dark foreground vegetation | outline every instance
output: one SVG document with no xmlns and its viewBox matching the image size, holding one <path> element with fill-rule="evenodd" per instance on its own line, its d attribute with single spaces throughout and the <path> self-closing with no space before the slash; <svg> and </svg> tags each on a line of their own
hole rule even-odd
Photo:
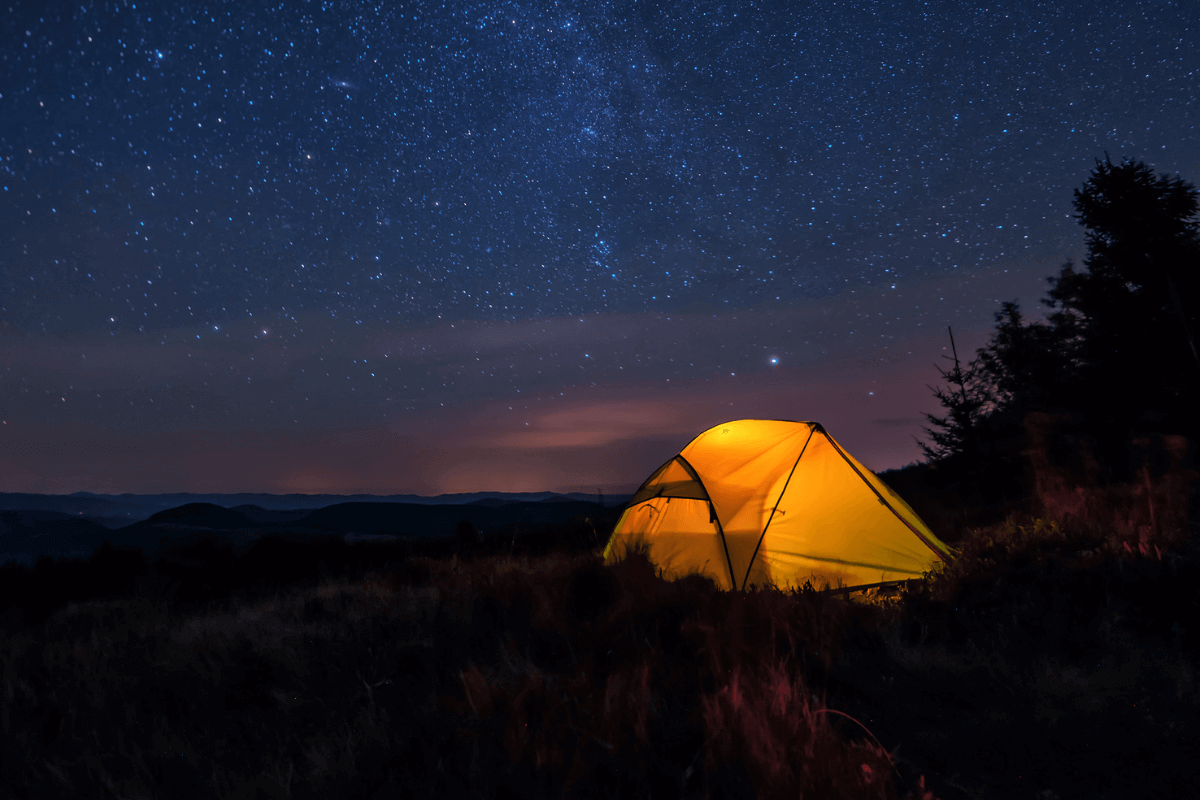
<svg viewBox="0 0 1200 800">
<path fill-rule="evenodd" d="M 638 554 L 609 568 L 598 557 L 613 516 L 511 536 L 479 537 L 465 525 L 457 539 L 414 546 L 266 540 L 240 554 L 210 541 L 181 545 L 147 562 L 139 553 L 105 548 L 88 560 L 0 570 L 0 693 L 0 796 L 25 798 L 554 797 L 1072 798 L 1193 797 L 1200 782 L 1198 691 L 1200 550 L 1187 518 L 1193 471 L 1146 471 L 1141 484 L 1046 489 L 1026 507 L 958 539 L 961 555 L 947 569 L 888 594 L 720 592 L 701 577 L 665 583 Z"/>
</svg>

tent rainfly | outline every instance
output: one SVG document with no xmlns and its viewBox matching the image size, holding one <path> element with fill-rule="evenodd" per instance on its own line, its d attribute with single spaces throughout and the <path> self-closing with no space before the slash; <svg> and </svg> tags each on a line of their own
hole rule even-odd
<svg viewBox="0 0 1200 800">
<path fill-rule="evenodd" d="M 632 498 L 618 522 L 604 552 L 605 563 L 614 563 L 633 542 L 646 542 L 650 559 L 669 580 L 701 572 L 725 590 L 771 585 L 783 589 L 799 587 L 809 580 L 815 588 L 872 586 L 919 577 L 953 552 L 931 532 L 906 502 L 841 447 L 819 423 L 750 419 L 728 422 L 703 432 L 649 477 Z"/>
</svg>

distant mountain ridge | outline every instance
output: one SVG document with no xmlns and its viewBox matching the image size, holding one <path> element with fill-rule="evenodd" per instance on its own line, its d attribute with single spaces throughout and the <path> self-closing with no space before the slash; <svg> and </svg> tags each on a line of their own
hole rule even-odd
<svg viewBox="0 0 1200 800">
<path fill-rule="evenodd" d="M 111 532 L 113 541 L 141 539 L 149 532 L 166 533 L 182 530 L 314 534 L 330 533 L 414 537 L 448 537 L 460 521 L 468 520 L 481 532 L 516 525 L 539 525 L 559 523 L 575 517 L 593 515 L 599 510 L 596 502 L 566 501 L 552 503 L 538 502 L 517 502 L 498 505 L 469 504 L 340 503 L 307 512 L 269 511 L 252 506 L 242 506 L 232 509 L 206 503 L 193 503 L 156 513 L 149 518 Z M 66 521 L 84 522 L 61 514 Z"/>
<path fill-rule="evenodd" d="M 581 493 L 560 494 L 551 492 L 519 493 L 487 492 L 447 494 L 431 497 L 407 494 L 391 495 L 277 494 L 255 493 L 210 494 L 174 493 L 151 495 L 122 494 L 110 495 L 81 492 L 65 495 L 0 492 L 0 511 L 51 511 L 90 519 L 112 530 L 148 518 L 158 512 L 194 503 L 207 503 L 232 509 L 243 506 L 255 506 L 264 511 L 281 511 L 314 510 L 341 503 L 400 503 L 422 505 L 508 504 L 514 502 L 597 502 L 598 495 Z M 627 502 L 628 495 L 605 497 L 605 506 Z"/>
<path fill-rule="evenodd" d="M 340 535 L 348 541 L 363 538 L 439 538 L 451 536 L 458 523 L 465 519 L 481 532 L 508 536 L 533 527 L 560 524 L 576 518 L 611 515 L 629 496 L 605 497 L 603 510 L 597 496 L 536 493 L 537 500 L 505 499 L 531 495 L 478 494 L 454 496 L 460 503 L 438 503 L 429 501 L 445 498 L 420 498 L 421 502 L 394 502 L 381 498 L 347 500 L 345 496 L 194 495 L 120 496 L 72 495 L 66 496 L 0 494 L 0 565 L 13 560 L 30 566 L 40 557 L 88 557 L 105 540 L 119 546 L 137 546 L 146 554 L 155 553 L 163 540 L 176 540 L 194 535 L 215 536 L 241 547 L 265 535 L 301 536 Z M 244 502 L 231 507 L 195 499 L 199 497 L 237 498 L 265 498 L 275 509 Z M 334 499 L 338 502 L 319 507 L 279 508 L 316 499 Z M 114 508 L 136 509 L 140 517 L 135 521 L 113 515 Z M 148 508 L 185 497 L 189 502 L 144 513 Z M 117 504 L 96 505 L 115 497 Z M 85 514 L 79 503 L 92 503 Z M 96 511 L 108 512 L 107 516 L 92 516 Z M 10 506 L 22 503 L 30 504 L 19 509 Z"/>
</svg>

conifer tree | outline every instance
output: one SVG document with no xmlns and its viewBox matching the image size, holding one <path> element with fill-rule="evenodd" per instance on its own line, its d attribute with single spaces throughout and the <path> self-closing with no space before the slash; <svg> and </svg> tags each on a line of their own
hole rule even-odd
<svg viewBox="0 0 1200 800">
<path fill-rule="evenodd" d="M 952 329 L 948 328 L 953 356 L 943 356 L 954 361 L 951 369 L 936 366 L 947 387 L 929 387 L 946 412 L 943 416 L 924 414 L 931 427 L 922 428 L 929 438 L 929 442 L 917 441 L 927 459 L 935 464 L 950 466 L 963 470 L 963 475 L 974 474 L 977 470 L 981 453 L 979 430 L 979 418 L 991 399 L 982 390 L 978 377 L 978 363 L 973 363 L 964 368 L 957 355 Z"/>
<path fill-rule="evenodd" d="M 1080 222 L 1087 230 L 1088 254 L 1081 272 L 1068 263 L 1051 283 L 1046 302 L 1057 311 L 1050 319 L 1063 343 L 1073 343 L 1072 356 L 1079 378 L 1078 405 L 1100 403 L 1107 417 L 1135 419 L 1146 412 L 1181 411 L 1195 400 L 1200 381 L 1200 361 L 1195 334 L 1200 301 L 1200 228 L 1197 221 L 1197 189 L 1176 176 L 1156 175 L 1145 163 L 1125 161 L 1119 165 L 1097 159 L 1095 171 L 1081 189 L 1076 190 L 1074 205 Z M 1110 387 L 1122 383 L 1138 391 L 1112 392 Z"/>
<path fill-rule="evenodd" d="M 1061 409 L 1068 403 L 1069 394 L 1076 378 L 1072 355 L 1076 348 L 1077 335 L 1073 327 L 1038 321 L 1026 322 L 1016 301 L 1002 303 L 1001 311 L 995 313 L 996 328 L 989 342 L 977 352 L 977 375 L 982 390 L 993 402 L 988 414 L 999 413 L 1019 420 L 1027 411 Z"/>
<path fill-rule="evenodd" d="M 927 414 L 929 442 L 918 442 L 928 460 L 938 465 L 955 465 L 974 475 L 1006 469 L 993 451 L 994 439 L 1018 439 L 1029 411 L 1068 412 L 1074 441 L 1091 440 L 1100 450 L 1096 453 L 1116 475 L 1122 468 L 1131 431 L 1159 430 L 1199 435 L 1200 377 L 1200 193 L 1180 178 L 1157 174 L 1140 161 L 1117 164 L 1101 160 L 1073 199 L 1079 222 L 1085 227 L 1088 252 L 1081 271 L 1069 262 L 1052 278 L 1044 303 L 1054 311 L 1046 321 L 1026 322 L 1016 302 L 1004 303 L 996 316 L 996 332 L 965 369 L 954 352 L 954 368 L 938 370 L 949 388 L 930 388 L 947 413 L 941 416 Z"/>
</svg>

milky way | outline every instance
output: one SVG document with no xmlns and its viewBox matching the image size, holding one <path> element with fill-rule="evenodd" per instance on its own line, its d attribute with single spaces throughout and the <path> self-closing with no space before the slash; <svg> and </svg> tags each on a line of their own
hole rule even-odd
<svg viewBox="0 0 1200 800">
<path fill-rule="evenodd" d="M 42 426 L 80 425 L 144 436 L 180 431 L 325 433 L 339 425 L 403 427 L 487 400 L 529 415 L 565 388 L 694 383 L 816 364 L 822 356 L 873 357 L 951 324 L 981 330 L 1004 298 L 1035 307 L 1043 277 L 1083 251 L 1070 200 L 1097 157 L 1140 158 L 1158 170 L 1200 180 L 1200 16 L 1194 3 L 1122 2 L 1082 4 L 839 3 L 560 3 L 406 4 L 316 3 L 19 3 L 7 7 L 0 37 L 0 410 L 8 437 L 44 435 Z M 18 466 L 13 443 L 0 476 L 29 489 L 54 476 Z M 598 316 L 591 341 L 567 333 L 565 320 Z M 910 405 L 885 417 L 905 417 L 919 433 L 919 416 Z M 932 379 L 937 351 L 915 355 Z M 478 331 L 476 348 L 461 343 L 462 326 Z M 778 415 L 816 417 L 819 409 L 776 410 Z M 930 288 L 959 286 L 950 302 Z"/>
</svg>

